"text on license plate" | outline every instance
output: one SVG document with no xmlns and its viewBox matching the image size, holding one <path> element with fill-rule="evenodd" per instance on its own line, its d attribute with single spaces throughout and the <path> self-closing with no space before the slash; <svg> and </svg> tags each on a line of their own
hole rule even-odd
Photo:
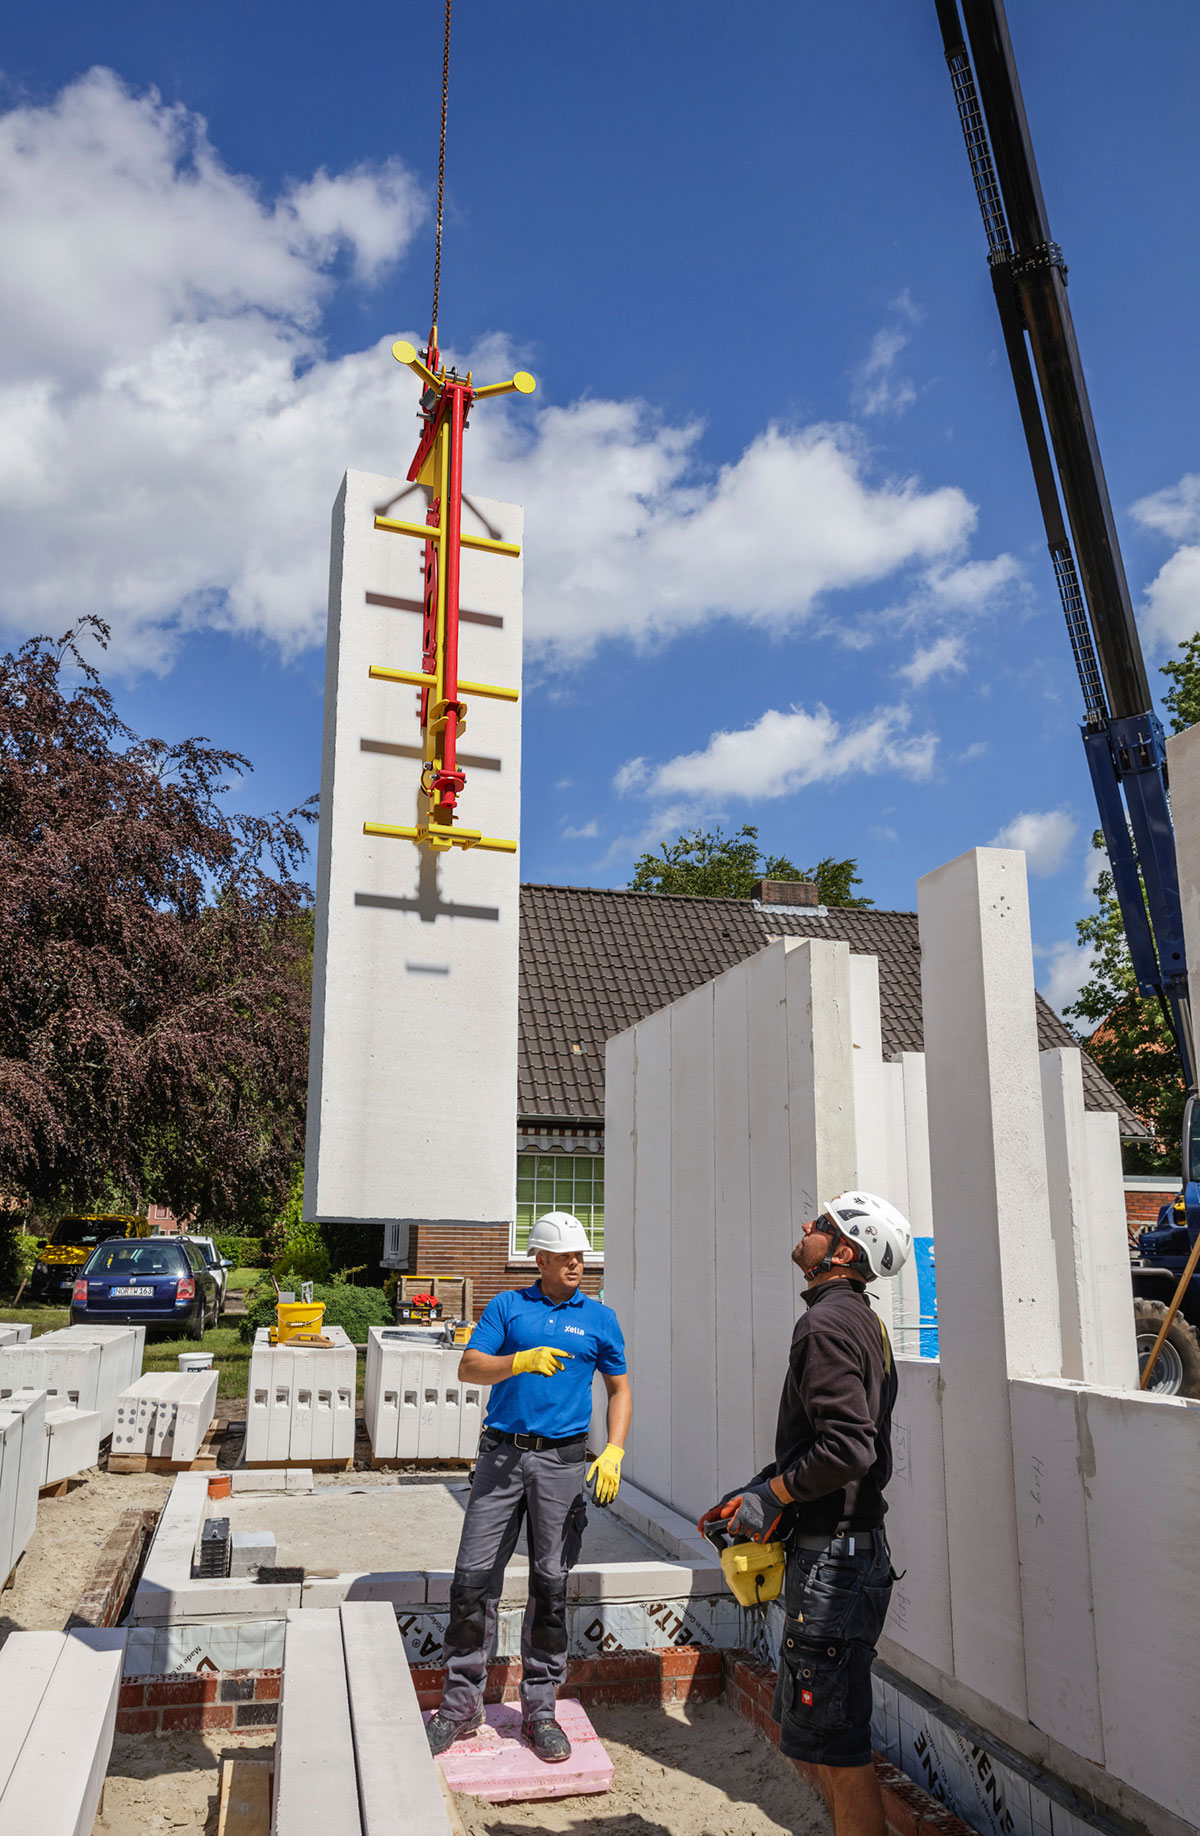
<svg viewBox="0 0 1200 1836">
<path fill-rule="evenodd" d="M 156 1291 L 151 1287 L 115 1287 L 110 1291 L 114 1298 L 152 1298 Z"/>
</svg>

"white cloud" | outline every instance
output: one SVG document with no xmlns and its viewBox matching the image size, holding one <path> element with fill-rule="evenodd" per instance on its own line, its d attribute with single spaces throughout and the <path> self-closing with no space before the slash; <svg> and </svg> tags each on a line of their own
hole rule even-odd
<svg viewBox="0 0 1200 1836">
<path fill-rule="evenodd" d="M 909 663 L 900 667 L 897 673 L 909 682 L 913 688 L 919 688 L 940 674 L 965 671 L 965 664 L 962 659 L 963 641 L 961 635 L 946 633 L 924 648 L 918 648 Z"/>
<path fill-rule="evenodd" d="M 1133 516 L 1143 527 L 1181 544 L 1165 563 L 1147 589 L 1142 624 L 1148 636 L 1161 644 L 1174 646 L 1194 635 L 1200 626 L 1200 474 L 1185 474 L 1177 484 L 1140 499 L 1132 507 Z"/>
<path fill-rule="evenodd" d="M 893 322 L 875 333 L 867 357 L 855 371 L 852 380 L 852 401 L 857 412 L 868 417 L 901 413 L 917 401 L 917 390 L 911 379 L 895 375 L 896 363 L 910 342 L 910 333 L 902 326 L 918 324 L 923 316 L 906 290 L 891 303 Z"/>
<path fill-rule="evenodd" d="M 415 381 L 387 356 L 387 343 L 332 359 L 320 340 L 322 313 L 350 269 L 364 285 L 403 258 L 426 206 L 420 187 L 398 163 L 306 178 L 271 200 L 221 163 L 200 118 L 96 70 L 70 84 L 51 105 L 15 108 L 0 118 L 0 540 L 6 553 L 0 619 L 12 629 L 59 629 L 87 610 L 114 624 L 114 661 L 128 668 L 167 668 L 182 632 L 207 625 L 269 640 L 287 654 L 322 638 L 329 506 L 346 464 L 396 474 L 407 462 Z M 589 400 L 542 408 L 490 404 L 471 429 L 470 475 L 490 493 L 526 503 L 526 633 L 547 660 L 574 663 L 607 637 L 648 646 L 723 617 L 782 631 L 803 622 L 832 595 L 920 569 L 934 598 L 976 565 L 963 556 L 977 513 L 960 489 L 882 475 L 852 427 L 771 425 L 715 475 L 701 469 L 698 425 L 668 426 L 642 402 Z M 515 356 L 496 338 L 469 358 L 496 376 Z"/>
<path fill-rule="evenodd" d="M 595 839 L 600 835 L 599 823 L 593 819 L 577 827 L 564 825 L 561 831 L 562 838 L 566 840 L 572 840 Z"/>
<path fill-rule="evenodd" d="M 644 758 L 629 760 L 618 772 L 613 782 L 619 793 L 693 800 L 698 807 L 715 799 L 769 799 L 786 796 L 810 784 L 834 782 L 852 774 L 890 772 L 917 779 L 929 776 L 937 742 L 931 733 L 902 738 L 910 716 L 904 707 L 880 709 L 868 719 L 842 726 L 827 709 L 820 705 L 811 713 L 795 706 L 785 712 L 768 710 L 746 729 L 713 733 L 704 749 L 653 766 Z"/>
<path fill-rule="evenodd" d="M 1047 948 L 1034 949 L 1040 963 L 1036 977 L 1037 985 L 1051 1006 L 1061 1015 L 1064 1007 L 1074 1002 L 1092 970 L 1094 952 L 1071 941 L 1060 941 Z"/>
<path fill-rule="evenodd" d="M 1023 850 L 1026 854 L 1029 873 L 1044 877 L 1054 874 L 1061 868 L 1077 831 L 1077 824 L 1067 811 L 1061 809 L 1047 812 L 1021 812 L 991 838 L 990 846 Z"/>
<path fill-rule="evenodd" d="M 1185 474 L 1177 484 L 1146 496 L 1133 504 L 1132 513 L 1140 525 L 1177 541 L 1200 538 L 1200 474 Z"/>
</svg>

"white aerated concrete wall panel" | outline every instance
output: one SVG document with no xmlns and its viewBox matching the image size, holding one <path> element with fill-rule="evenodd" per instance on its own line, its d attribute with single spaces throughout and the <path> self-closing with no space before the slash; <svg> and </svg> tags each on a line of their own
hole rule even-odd
<svg viewBox="0 0 1200 1836">
<path fill-rule="evenodd" d="M 0 1830 L 39 1836 L 91 1836 L 112 1748 L 126 1634 L 118 1629 L 79 1628 L 57 1636 L 60 1649 L 47 1676 L 45 1634 L 16 1634 L 5 1647 L 0 1675 L 0 1702 L 11 1651 L 14 1671 L 21 1673 L 20 1645 L 27 1639 L 37 1640 L 36 1654 L 26 1673 L 37 1701 L 31 1718 L 23 1712 L 24 1736 L 6 1779 L 0 1782 Z"/>
<path fill-rule="evenodd" d="M 1012 1382 L 1010 1395 L 1030 1720 L 1077 1753 L 1102 1765 L 1104 1758 L 1085 1487 L 1079 1454 L 1085 1404 L 1084 1394 L 1067 1383 L 1016 1381 Z"/>
<path fill-rule="evenodd" d="M 635 1043 L 632 1029 L 607 1041 L 605 1056 L 606 1103 L 605 1126 L 605 1298 L 616 1309 L 626 1337 L 628 1355 L 631 1337 L 634 1257 L 633 1240 L 634 1191 L 637 1157 L 635 1125 Z M 598 1451 L 605 1446 L 607 1397 L 602 1384 L 594 1379 L 589 1445 Z M 622 1297 L 619 1306 L 614 1296 Z"/>
<path fill-rule="evenodd" d="M 753 1341 L 751 1274 L 746 1248 L 750 1203 L 750 1148 L 747 983 L 744 975 L 723 974 L 714 983 L 714 1111 L 712 1121 L 715 1162 L 715 1288 L 717 1303 L 714 1365 L 719 1406 L 717 1416 L 717 1485 L 710 1503 L 747 1477 L 747 1451 L 753 1444 L 753 1364 L 747 1349 Z"/>
<path fill-rule="evenodd" d="M 1113 1389 L 1138 1390 L 1139 1371 L 1133 1320 L 1121 1142 L 1117 1115 L 1109 1111 L 1087 1111 L 1084 1118 L 1089 1219 L 1083 1294 L 1091 1327 L 1085 1342 L 1085 1379 Z"/>
<path fill-rule="evenodd" d="M 896 1361 L 899 1389 L 893 1419 L 893 1478 L 887 1492 L 888 1510 L 886 1528 L 893 1553 L 893 1566 L 904 1575 L 895 1583 L 886 1629 L 886 1637 L 947 1674 L 954 1674 L 942 1426 L 942 1383 L 937 1361 L 899 1356 Z"/>
<path fill-rule="evenodd" d="M 606 1299 L 616 1307 L 626 1339 L 628 1361 L 644 1396 L 654 1398 L 653 1407 L 634 1408 L 629 1454 L 632 1475 L 656 1495 L 672 1501 L 672 1474 L 671 1209 L 669 1129 L 670 1123 L 671 1017 L 669 1007 L 649 1017 L 635 1029 L 635 1126 L 638 1149 L 634 1177 L 635 1220 L 631 1293 L 610 1300 L 606 1268 Z M 636 1220 L 652 1217 L 656 1221 L 654 1230 L 638 1230 Z"/>
<path fill-rule="evenodd" d="M 715 1266 L 713 989 L 711 983 L 675 1002 L 671 1008 L 671 1121 L 669 1143 L 671 1182 L 671 1280 L 670 1307 L 673 1500 L 680 1510 L 698 1517 L 717 1494 L 717 1372 L 713 1352 L 717 1329 Z"/>
<path fill-rule="evenodd" d="M 91 1400 L 78 1406 L 98 1409 L 102 1419 L 102 1437 L 110 1435 L 114 1427 L 117 1396 L 141 1375 L 145 1332 L 144 1326 L 73 1325 L 42 1336 L 37 1341 L 49 1351 L 57 1346 L 70 1348 L 83 1344 L 93 1344 L 99 1347 L 99 1364 L 94 1395 Z"/>
<path fill-rule="evenodd" d="M 855 1185 L 885 1197 L 899 1206 L 908 1181 L 902 1172 L 894 1181 L 888 1155 L 888 1111 L 882 1051 L 878 958 L 851 953 L 848 960 L 852 1047 L 851 1061 L 854 1096 Z M 895 1284 L 889 1280 L 875 1283 L 866 1290 L 871 1304 L 892 1334 L 897 1311 Z"/>
<path fill-rule="evenodd" d="M 423 543 L 372 527 L 377 510 L 421 522 L 428 494 L 393 478 L 351 471 L 334 507 L 321 792 L 304 1216 L 389 1222 L 508 1223 L 514 1215 L 515 1181 L 519 858 L 514 854 L 455 849 L 436 855 L 409 842 L 363 835 L 363 821 L 415 825 L 421 818 L 418 690 L 368 677 L 371 664 L 420 669 Z M 521 680 L 522 560 L 463 550 L 459 666 L 464 679 L 520 689 Z M 469 717 L 460 755 L 468 780 L 461 807 L 461 826 L 500 838 L 519 838 L 520 707 L 467 694 Z M 463 508 L 463 530 L 521 541 L 522 510 L 473 495 Z M 446 1121 L 431 1091 L 444 1092 L 453 1114 L 454 1177 L 446 1177 Z"/>
<path fill-rule="evenodd" d="M 324 1334 L 336 1342 L 330 1347 L 297 1346 L 286 1342 L 271 1346 L 267 1328 L 257 1330 L 250 1361 L 245 1458 L 247 1462 L 275 1461 L 296 1463 L 350 1458 L 354 1448 L 356 1412 L 356 1353 L 343 1328 L 326 1325 Z"/>
<path fill-rule="evenodd" d="M 54 1400 L 51 1406 L 68 1405 L 90 1410 L 99 1408 L 101 1346 L 93 1342 L 63 1343 L 59 1334 L 46 1334 L 28 1343 L 0 1348 L 0 1405 L 16 1391 L 24 1389 L 45 1390 Z"/>
<path fill-rule="evenodd" d="M 923 1002 L 933 1209 L 936 1220 L 947 1520 L 956 1674 L 982 1695 L 1023 1718 L 1027 1706 L 1021 1626 L 1021 1601 L 1007 1378 L 1059 1374 L 1061 1361 L 1056 1270 L 1050 1222 L 1024 856 L 1017 851 L 973 850 L 921 880 L 918 889 L 923 968 Z"/>
<path fill-rule="evenodd" d="M 44 1485 L 55 1484 L 97 1464 L 101 1438 L 100 1413 L 79 1411 L 69 1408 L 48 1410 L 45 1422 L 44 1460 L 40 1483 Z"/>
<path fill-rule="evenodd" d="M 272 1836 L 362 1836 L 353 1738 L 339 1613 L 335 1609 L 292 1609 L 288 1611 L 276 1752 Z"/>
<path fill-rule="evenodd" d="M 458 1375 L 463 1349 L 432 1342 L 424 1346 L 402 1337 L 398 1329 L 372 1326 L 368 1335 L 363 1402 L 364 1422 L 374 1455 L 381 1459 L 474 1459 L 489 1389 L 476 1383 L 463 1383 Z"/>
<path fill-rule="evenodd" d="M 117 1402 L 112 1451 L 121 1455 L 139 1455 L 188 1462 L 196 1457 L 214 1418 L 219 1374 L 215 1369 L 195 1372 L 153 1372 L 145 1374 L 123 1392 Z"/>
<path fill-rule="evenodd" d="M 786 983 L 787 945 L 778 941 L 745 963 L 749 1056 L 750 1184 L 749 1248 L 753 1328 L 748 1348 L 753 1374 L 753 1455 L 748 1471 L 753 1472 L 773 1458 L 779 1399 L 792 1333 L 799 1306 L 790 1255 L 797 1237 L 793 1229 L 789 1125 L 788 1017 Z M 802 1215 L 812 1216 L 813 1182 L 801 1169 Z M 676 1503 L 673 1490 L 667 1502 Z"/>
<path fill-rule="evenodd" d="M 0 1429 L 3 1433 L 2 1466 L 0 1470 L 0 1565 L 6 1578 L 27 1547 L 36 1527 L 38 1496 L 44 1462 L 46 1392 L 39 1390 L 26 1390 L 9 1395 L 0 1406 Z"/>
</svg>

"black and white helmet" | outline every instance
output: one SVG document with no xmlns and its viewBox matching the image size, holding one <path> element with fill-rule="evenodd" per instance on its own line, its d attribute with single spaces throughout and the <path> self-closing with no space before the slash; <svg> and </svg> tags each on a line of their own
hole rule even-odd
<svg viewBox="0 0 1200 1836">
<path fill-rule="evenodd" d="M 913 1235 L 909 1221 L 887 1200 L 868 1192 L 847 1192 L 836 1197 L 823 1206 L 823 1213 L 839 1234 L 851 1243 L 876 1277 L 895 1278 L 911 1254 Z"/>
</svg>

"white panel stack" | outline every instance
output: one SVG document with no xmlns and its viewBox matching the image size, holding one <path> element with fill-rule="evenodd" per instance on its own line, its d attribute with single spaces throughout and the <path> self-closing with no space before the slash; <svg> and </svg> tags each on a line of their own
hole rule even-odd
<svg viewBox="0 0 1200 1836">
<path fill-rule="evenodd" d="M 195 1459 L 211 1425 L 215 1411 L 219 1375 L 216 1370 L 189 1372 L 153 1372 L 145 1374 L 123 1392 L 117 1401 L 111 1453 L 120 1456 L 144 1456 L 188 1463 Z"/>
<path fill-rule="evenodd" d="M 31 1335 L 31 1325 L 27 1323 L 6 1323 L 0 1325 L 0 1347 L 8 1345 L 28 1342 Z"/>
<path fill-rule="evenodd" d="M 0 1346 L 0 1398 L 20 1388 L 43 1389 L 60 1400 L 59 1406 L 70 1405 L 85 1411 L 99 1411 L 102 1421 L 102 1438 L 113 1433 L 117 1396 L 140 1374 L 145 1330 L 143 1326 L 75 1326 L 46 1333 L 24 1343 Z"/>
<path fill-rule="evenodd" d="M 364 1424 L 376 1459 L 467 1460 L 475 1458 L 488 1392 L 487 1386 L 460 1382 L 458 1373 L 463 1348 L 406 1338 L 399 1328 L 371 1327 L 368 1335 L 363 1402 Z"/>
<path fill-rule="evenodd" d="M 124 1631 L 86 1628 L 66 1632 L 29 1632 L 11 1634 L 0 1653 L 0 1830 L 34 1836 L 89 1836 L 94 1826 L 113 1741 L 125 1645 Z"/>
<path fill-rule="evenodd" d="M 7 1398 L 0 1406 L 0 1584 L 6 1579 L 26 1549 L 36 1526 L 38 1496 L 44 1459 L 46 1392 L 38 1391 Z"/>
<path fill-rule="evenodd" d="M 373 528 L 377 510 L 420 520 L 425 500 L 402 480 L 351 470 L 334 508 L 323 739 L 304 1216 L 322 1219 L 510 1223 L 515 1209 L 519 866 L 516 854 L 455 848 L 437 855 L 408 841 L 364 835 L 364 821 L 411 826 L 421 821 L 419 695 L 412 687 L 369 678 L 370 665 L 420 669 L 423 543 Z M 522 560 L 466 549 L 462 554 L 459 665 L 465 679 L 520 690 L 522 656 Z M 460 758 L 468 780 L 460 811 L 463 827 L 514 842 L 519 837 L 521 716 L 519 706 L 466 693 L 470 723 Z M 464 507 L 464 531 L 521 542 L 523 511 L 473 494 Z M 445 1178 L 443 1123 L 427 1098 L 432 1087 L 455 1091 L 455 1176 Z"/>
<path fill-rule="evenodd" d="M 41 1485 L 56 1484 L 97 1464 L 101 1439 L 101 1418 L 98 1411 L 82 1411 L 67 1407 L 47 1411 L 45 1422 L 44 1460 L 41 1477 Z"/>
<path fill-rule="evenodd" d="M 356 1351 L 342 1327 L 324 1326 L 324 1335 L 335 1342 L 327 1348 L 283 1343 L 271 1345 L 267 1328 L 257 1330 L 250 1363 L 245 1459 L 249 1465 L 258 1463 L 310 1465 L 324 1461 L 347 1460 L 353 1457 L 356 1426 Z"/>
</svg>

